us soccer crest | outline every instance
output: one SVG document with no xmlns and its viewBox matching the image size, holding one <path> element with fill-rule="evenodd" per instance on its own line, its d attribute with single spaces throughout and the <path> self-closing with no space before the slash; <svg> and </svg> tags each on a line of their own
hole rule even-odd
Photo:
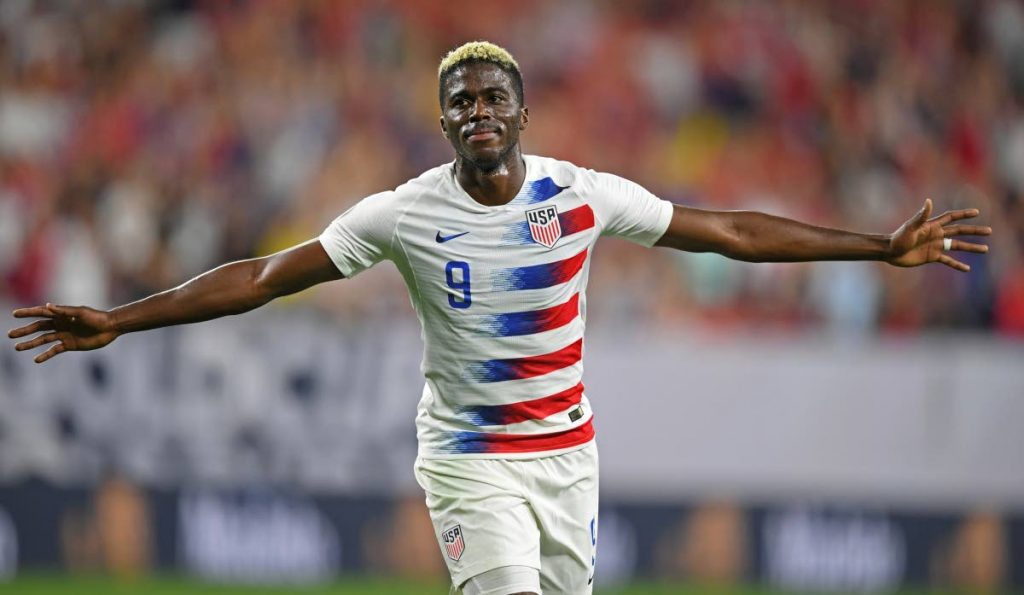
<svg viewBox="0 0 1024 595">
<path fill-rule="evenodd" d="M 442 532 L 442 538 L 448 557 L 454 561 L 458 561 L 465 550 L 465 543 L 460 525 L 456 525 L 447 529 Z"/>
<path fill-rule="evenodd" d="M 553 205 L 549 205 L 529 210 L 525 213 L 529 227 L 531 238 L 536 242 L 548 248 L 552 248 L 561 236 L 562 234 L 557 208 Z"/>
</svg>

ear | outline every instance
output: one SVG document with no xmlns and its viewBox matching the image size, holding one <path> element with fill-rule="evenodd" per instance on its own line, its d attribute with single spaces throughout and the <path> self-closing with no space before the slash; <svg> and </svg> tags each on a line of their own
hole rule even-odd
<svg viewBox="0 0 1024 595">
<path fill-rule="evenodd" d="M 442 133 L 447 140 L 448 137 L 447 129 L 444 118 L 442 115 L 439 119 L 440 127 Z"/>
<path fill-rule="evenodd" d="M 528 107 L 524 107 L 520 111 L 520 117 L 519 130 L 524 130 L 528 127 L 529 117 Z"/>
</svg>

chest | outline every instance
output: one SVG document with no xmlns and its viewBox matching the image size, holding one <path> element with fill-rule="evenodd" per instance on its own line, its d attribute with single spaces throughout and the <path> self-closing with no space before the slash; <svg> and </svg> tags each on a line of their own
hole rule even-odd
<svg viewBox="0 0 1024 595">
<path fill-rule="evenodd" d="M 432 303 L 456 310 L 493 306 L 510 300 L 519 301 L 524 293 L 560 293 L 558 287 L 569 283 L 583 268 L 598 234 L 592 209 L 584 200 L 569 191 L 553 199 L 531 204 L 511 204 L 481 212 L 450 207 L 439 201 L 427 205 L 414 216 L 407 217 L 399 226 L 400 254 L 413 274 L 420 293 Z"/>
</svg>

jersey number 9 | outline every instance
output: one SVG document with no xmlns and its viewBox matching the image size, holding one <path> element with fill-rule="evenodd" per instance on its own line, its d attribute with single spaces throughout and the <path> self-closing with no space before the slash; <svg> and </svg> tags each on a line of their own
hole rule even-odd
<svg viewBox="0 0 1024 595">
<path fill-rule="evenodd" d="M 469 308 L 472 302 L 471 293 L 470 270 L 469 263 L 462 261 L 449 261 L 446 265 L 445 273 L 447 285 L 451 289 L 461 292 L 461 296 L 450 292 L 448 294 L 448 303 L 452 308 L 461 309 Z"/>
</svg>

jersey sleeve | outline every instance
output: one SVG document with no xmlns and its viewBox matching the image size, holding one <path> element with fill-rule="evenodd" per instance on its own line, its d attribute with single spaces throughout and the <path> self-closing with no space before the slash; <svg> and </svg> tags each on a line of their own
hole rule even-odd
<svg viewBox="0 0 1024 595">
<path fill-rule="evenodd" d="M 590 196 L 596 217 L 602 226 L 601 234 L 620 237 L 650 248 L 663 236 L 669 225 L 673 213 L 672 203 L 657 197 L 638 184 L 613 174 L 594 172 L 592 176 L 593 183 Z"/>
<path fill-rule="evenodd" d="M 382 260 L 390 258 L 391 246 L 395 224 L 395 210 L 389 199 L 395 192 L 383 192 L 365 198 L 336 218 L 319 236 L 319 240 L 327 253 L 338 269 L 345 277 L 350 278 L 371 267 Z"/>
</svg>

